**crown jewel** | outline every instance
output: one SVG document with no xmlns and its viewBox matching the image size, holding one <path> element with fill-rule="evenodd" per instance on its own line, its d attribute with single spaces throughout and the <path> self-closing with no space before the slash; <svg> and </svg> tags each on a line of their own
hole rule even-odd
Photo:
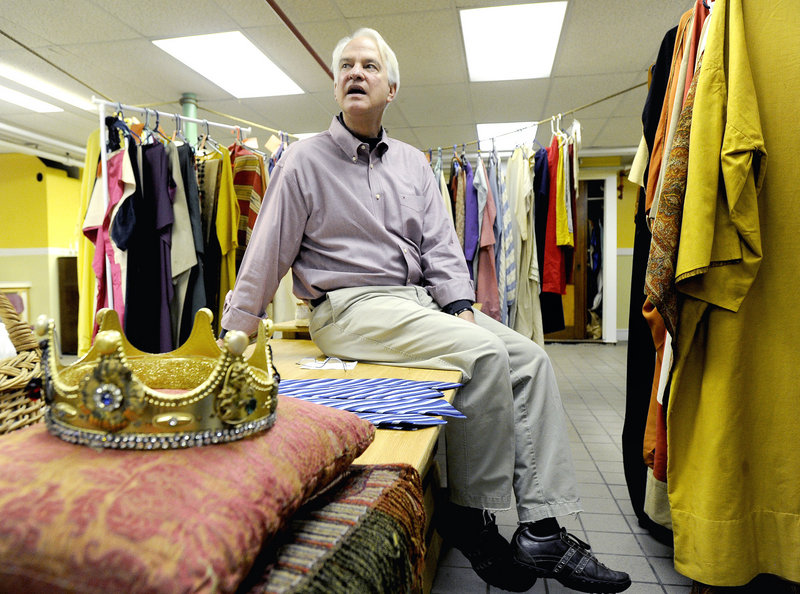
<svg viewBox="0 0 800 594">
<path fill-rule="evenodd" d="M 212 313 L 207 309 L 198 310 L 189 339 L 177 350 L 162 354 L 146 354 L 132 346 L 125 336 L 115 311 L 106 309 L 98 312 L 99 331 L 90 352 L 70 366 L 61 365 L 52 321 L 41 315 L 35 329 L 42 338 L 44 377 L 45 419 L 50 432 L 69 442 L 92 446 L 142 450 L 178 448 L 233 441 L 268 429 L 275 421 L 279 377 L 273 366 L 271 350 L 267 342 L 272 333 L 272 320 L 263 320 L 259 326 L 254 351 L 246 361 L 244 356 L 249 340 L 243 332 L 232 331 L 226 335 L 223 349 L 216 344 L 211 328 Z"/>
</svg>

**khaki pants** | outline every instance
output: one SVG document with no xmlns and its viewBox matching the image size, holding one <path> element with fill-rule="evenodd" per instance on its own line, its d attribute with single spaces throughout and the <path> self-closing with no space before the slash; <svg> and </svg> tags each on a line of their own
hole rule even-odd
<svg viewBox="0 0 800 594">
<path fill-rule="evenodd" d="M 423 288 L 405 287 L 368 287 L 341 289 L 328 293 L 326 300 L 313 310 L 309 330 L 314 343 L 328 356 L 421 368 L 454 369 L 461 371 L 463 385 L 455 395 L 454 404 L 468 419 L 449 419 L 445 428 L 450 499 L 458 505 L 494 510 L 510 509 L 512 488 L 520 521 L 532 521 L 581 511 L 562 404 L 551 363 L 544 350 L 530 340 L 479 311 L 475 312 L 476 325 L 444 313 Z"/>
</svg>

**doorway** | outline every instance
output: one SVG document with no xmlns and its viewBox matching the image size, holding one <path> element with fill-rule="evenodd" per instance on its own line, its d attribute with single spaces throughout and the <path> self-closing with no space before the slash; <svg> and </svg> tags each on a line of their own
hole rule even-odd
<svg viewBox="0 0 800 594">
<path fill-rule="evenodd" d="M 564 318 L 564 330 L 545 334 L 546 341 L 616 342 L 616 221 L 617 173 L 595 172 L 581 170 L 578 192 L 576 198 L 574 245 L 571 276 L 562 299 Z"/>
</svg>

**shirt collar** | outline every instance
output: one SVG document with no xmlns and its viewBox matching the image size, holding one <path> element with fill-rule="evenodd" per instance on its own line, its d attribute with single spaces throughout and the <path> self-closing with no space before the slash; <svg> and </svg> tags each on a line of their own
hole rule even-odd
<svg viewBox="0 0 800 594">
<path fill-rule="evenodd" d="M 335 115 L 330 126 L 329 131 L 334 141 L 349 158 L 358 157 L 358 151 L 359 147 L 366 144 L 351 133 L 339 120 Z M 389 138 L 386 133 L 385 129 L 381 128 L 381 139 L 376 148 L 378 156 L 382 156 L 388 149 L 388 142 Z"/>
</svg>

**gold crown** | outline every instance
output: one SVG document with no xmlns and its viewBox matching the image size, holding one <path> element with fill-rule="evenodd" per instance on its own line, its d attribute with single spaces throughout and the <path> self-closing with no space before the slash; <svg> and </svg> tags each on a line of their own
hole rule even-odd
<svg viewBox="0 0 800 594">
<path fill-rule="evenodd" d="M 125 336 L 115 311 L 106 309 L 98 312 L 99 330 L 92 347 L 85 356 L 70 366 L 61 365 L 53 322 L 42 315 L 36 323 L 36 331 L 42 338 L 44 378 L 45 419 L 50 432 L 69 442 L 90 446 L 142 450 L 178 448 L 234 441 L 268 429 L 275 421 L 279 377 L 273 365 L 271 350 L 267 342 L 272 333 L 272 320 L 263 320 L 259 326 L 255 349 L 247 361 L 243 356 L 250 340 L 243 332 L 232 331 L 226 335 L 223 349 L 216 343 L 211 327 L 212 313 L 206 308 L 197 312 L 190 337 L 177 350 L 162 354 L 146 354 L 132 346 Z"/>
</svg>

